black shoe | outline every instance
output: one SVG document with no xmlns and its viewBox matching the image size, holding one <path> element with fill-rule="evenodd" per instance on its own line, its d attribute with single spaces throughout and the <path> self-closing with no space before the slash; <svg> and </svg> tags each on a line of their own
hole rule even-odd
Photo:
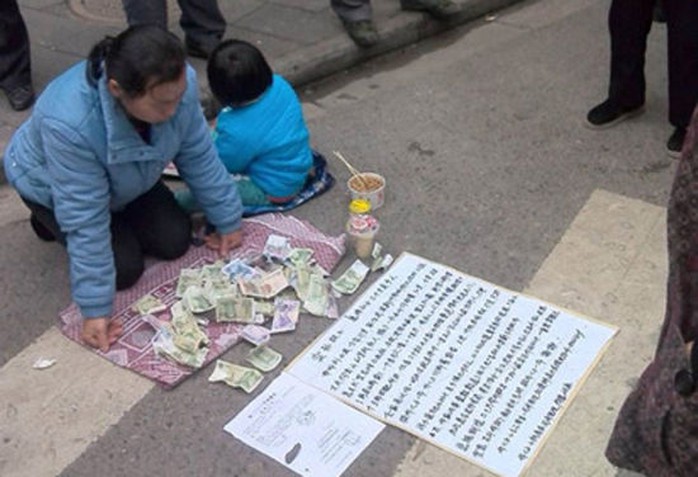
<svg viewBox="0 0 698 477">
<path fill-rule="evenodd" d="M 644 112 L 644 105 L 629 107 L 625 107 L 619 106 L 608 99 L 607 100 L 591 109 L 587 115 L 587 125 L 592 128 L 597 129 L 607 128 L 615 125 L 625 120 L 638 115 Z"/>
<path fill-rule="evenodd" d="M 30 224 L 33 230 L 37 236 L 42 240 L 47 242 L 51 242 L 56 241 L 56 238 L 51 231 L 47 228 L 38 220 L 33 213 L 30 217 Z"/>
<path fill-rule="evenodd" d="M 31 83 L 23 85 L 14 88 L 5 90 L 6 95 L 12 109 L 16 111 L 22 111 L 27 109 L 34 103 L 35 97 L 34 91 Z"/>
<path fill-rule="evenodd" d="M 401 6 L 403 10 L 410 11 L 425 11 L 437 19 L 442 20 L 446 20 L 459 12 L 461 9 L 459 5 L 450 0 L 401 0 Z"/>
<path fill-rule="evenodd" d="M 186 50 L 188 55 L 194 57 L 201 58 L 207 60 L 210 56 L 213 51 L 221 41 L 217 40 L 206 43 L 203 43 L 187 39 L 185 41 Z"/>
<path fill-rule="evenodd" d="M 379 39 L 378 33 L 372 21 L 370 20 L 361 20 L 359 21 L 343 21 L 344 27 L 352 40 L 360 47 L 370 47 L 376 44 Z"/>
<path fill-rule="evenodd" d="M 667 153 L 670 157 L 676 158 L 680 157 L 683 145 L 686 135 L 686 128 L 676 127 L 674 131 L 668 140 L 666 145 Z"/>
</svg>

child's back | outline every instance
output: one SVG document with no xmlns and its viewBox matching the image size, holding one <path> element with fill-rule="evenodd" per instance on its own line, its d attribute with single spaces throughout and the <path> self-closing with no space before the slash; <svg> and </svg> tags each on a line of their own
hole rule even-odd
<svg viewBox="0 0 698 477">
<path fill-rule="evenodd" d="M 237 40 L 224 41 L 212 54 L 208 66 L 209 85 L 216 98 L 224 107 L 217 119 L 215 144 L 221 159 L 229 172 L 248 176 L 250 184 L 238 183 L 244 203 L 247 188 L 252 195 L 262 195 L 272 202 L 284 202 L 290 200 L 302 189 L 312 165 L 312 153 L 309 142 L 309 134 L 303 118 L 300 102 L 292 87 L 283 77 L 274 74 L 259 50 L 249 43 Z"/>
</svg>

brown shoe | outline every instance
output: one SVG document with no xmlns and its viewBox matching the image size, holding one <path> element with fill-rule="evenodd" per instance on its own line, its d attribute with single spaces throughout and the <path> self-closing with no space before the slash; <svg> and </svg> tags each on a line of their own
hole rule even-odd
<svg viewBox="0 0 698 477">
<path fill-rule="evenodd" d="M 441 20 L 446 20 L 460 12 L 461 9 L 459 5 L 450 0 L 401 0 L 401 6 L 403 10 L 410 11 L 426 11 L 435 18 Z"/>
</svg>

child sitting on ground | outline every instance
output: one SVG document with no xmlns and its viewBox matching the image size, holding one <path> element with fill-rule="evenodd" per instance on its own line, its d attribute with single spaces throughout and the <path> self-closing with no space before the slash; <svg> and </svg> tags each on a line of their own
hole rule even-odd
<svg viewBox="0 0 698 477">
<path fill-rule="evenodd" d="M 283 204 L 291 200 L 301 191 L 312 168 L 313 157 L 309 142 L 309 135 L 303 116 L 300 102 L 291 85 L 280 75 L 274 74 L 261 52 L 254 46 L 242 40 L 228 40 L 221 43 L 211 54 L 207 69 L 210 89 L 217 100 L 223 107 L 215 123 L 214 142 L 220 158 L 229 173 L 242 175 L 235 177 L 243 205 Z"/>
</svg>

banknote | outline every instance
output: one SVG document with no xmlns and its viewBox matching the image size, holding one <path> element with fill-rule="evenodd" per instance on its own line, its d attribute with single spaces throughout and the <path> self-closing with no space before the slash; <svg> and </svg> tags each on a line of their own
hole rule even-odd
<svg viewBox="0 0 698 477">
<path fill-rule="evenodd" d="M 357 259 L 338 279 L 333 281 L 331 285 L 334 289 L 343 294 L 352 294 L 356 291 L 367 275 L 370 269 L 360 260 Z"/>
<path fill-rule="evenodd" d="M 311 314 L 318 316 L 325 316 L 330 297 L 328 281 L 321 275 L 314 273 L 309 276 L 308 289 L 304 300 L 303 301 L 303 308 Z"/>
<path fill-rule="evenodd" d="M 266 316 L 273 316 L 275 308 L 274 307 L 274 302 L 270 300 L 262 299 L 255 299 L 255 312 L 260 313 Z"/>
<path fill-rule="evenodd" d="M 172 338 L 174 344 L 179 347 L 190 353 L 197 349 L 208 345 L 210 341 L 207 335 L 199 326 L 197 321 L 193 315 L 183 306 L 181 302 L 177 302 L 172 306 L 171 311 L 172 318 L 170 322 Z"/>
<path fill-rule="evenodd" d="M 255 369 L 244 367 L 219 359 L 216 363 L 214 370 L 207 380 L 210 382 L 224 382 L 230 386 L 242 388 L 245 392 L 249 393 L 253 391 L 263 379 L 263 375 Z"/>
<path fill-rule="evenodd" d="M 292 266 L 297 267 L 307 265 L 311 263 L 314 252 L 312 249 L 304 248 L 294 248 L 290 250 L 290 251 L 286 259 L 288 263 Z"/>
<path fill-rule="evenodd" d="M 260 275 L 258 271 L 241 259 L 232 260 L 222 268 L 222 273 L 228 276 L 229 280 L 233 282 L 240 278 L 247 280 L 251 280 L 258 277 Z"/>
<path fill-rule="evenodd" d="M 168 324 L 158 331 L 152 341 L 154 351 L 159 355 L 183 365 L 194 368 L 199 368 L 203 365 L 209 348 L 202 347 L 193 352 L 186 351 L 176 346 L 174 340 L 175 335 L 174 331 L 170 325 Z"/>
<path fill-rule="evenodd" d="M 296 326 L 298 322 L 301 303 L 297 300 L 277 299 L 274 303 L 275 310 L 272 321 L 271 328 L 271 333 L 273 334 L 291 331 L 295 330 Z"/>
<path fill-rule="evenodd" d="M 308 266 L 296 266 L 291 268 L 291 272 L 289 276 L 289 282 L 296 293 L 299 299 L 303 301 L 307 299 L 310 281 L 311 271 Z"/>
<path fill-rule="evenodd" d="M 263 250 L 263 254 L 267 257 L 273 259 L 277 259 L 281 261 L 285 260 L 288 257 L 291 250 L 289 239 L 287 237 L 271 234 L 268 237 Z"/>
<path fill-rule="evenodd" d="M 225 262 L 219 260 L 212 264 L 208 264 L 201 267 L 200 271 L 201 281 L 215 281 L 224 276 L 222 270 L 225 265 Z"/>
<path fill-rule="evenodd" d="M 138 300 L 132 305 L 132 309 L 136 311 L 141 315 L 146 315 L 155 313 L 159 313 L 163 311 L 167 310 L 167 307 L 162 301 L 151 294 L 146 294 Z"/>
<path fill-rule="evenodd" d="M 189 269 L 185 268 L 180 270 L 180 273 L 176 289 L 176 296 L 179 298 L 183 297 L 186 290 L 191 286 L 200 284 L 201 280 L 201 273 L 200 269 Z"/>
<path fill-rule="evenodd" d="M 211 301 L 203 289 L 197 285 L 188 287 L 185 292 L 183 298 L 186 307 L 193 313 L 202 313 L 211 310 L 215 307 L 215 303 Z"/>
<path fill-rule="evenodd" d="M 215 303 L 220 296 L 238 295 L 237 285 L 232 284 L 226 277 L 224 280 L 206 281 L 203 288 L 207 298 L 211 301 Z"/>
<path fill-rule="evenodd" d="M 285 275 L 282 269 L 277 269 L 272 272 L 262 276 L 261 278 L 250 280 L 249 281 L 238 278 L 238 284 L 242 293 L 247 296 L 249 296 L 268 299 L 273 297 L 289 285 Z"/>
<path fill-rule="evenodd" d="M 380 259 L 376 262 L 378 263 L 374 262 L 371 267 L 371 271 L 377 271 L 385 269 L 389 267 L 392 263 L 394 259 L 393 259 L 392 255 L 388 254 L 383 255 L 385 256 L 378 258 Z"/>
<path fill-rule="evenodd" d="M 241 332 L 241 337 L 247 341 L 257 346 L 264 344 L 268 342 L 271 336 L 270 330 L 265 327 L 254 324 L 251 324 L 244 327 Z"/>
<path fill-rule="evenodd" d="M 245 359 L 248 362 L 258 369 L 264 372 L 268 372 L 277 367 L 282 360 L 282 355 L 265 345 L 261 346 L 258 346 L 251 350 L 250 351 Z"/>
<path fill-rule="evenodd" d="M 229 322 L 254 323 L 255 319 L 255 301 L 250 298 L 246 298 L 239 295 L 225 295 L 218 298 L 215 307 L 215 311 L 216 321 L 221 322 Z"/>
</svg>

